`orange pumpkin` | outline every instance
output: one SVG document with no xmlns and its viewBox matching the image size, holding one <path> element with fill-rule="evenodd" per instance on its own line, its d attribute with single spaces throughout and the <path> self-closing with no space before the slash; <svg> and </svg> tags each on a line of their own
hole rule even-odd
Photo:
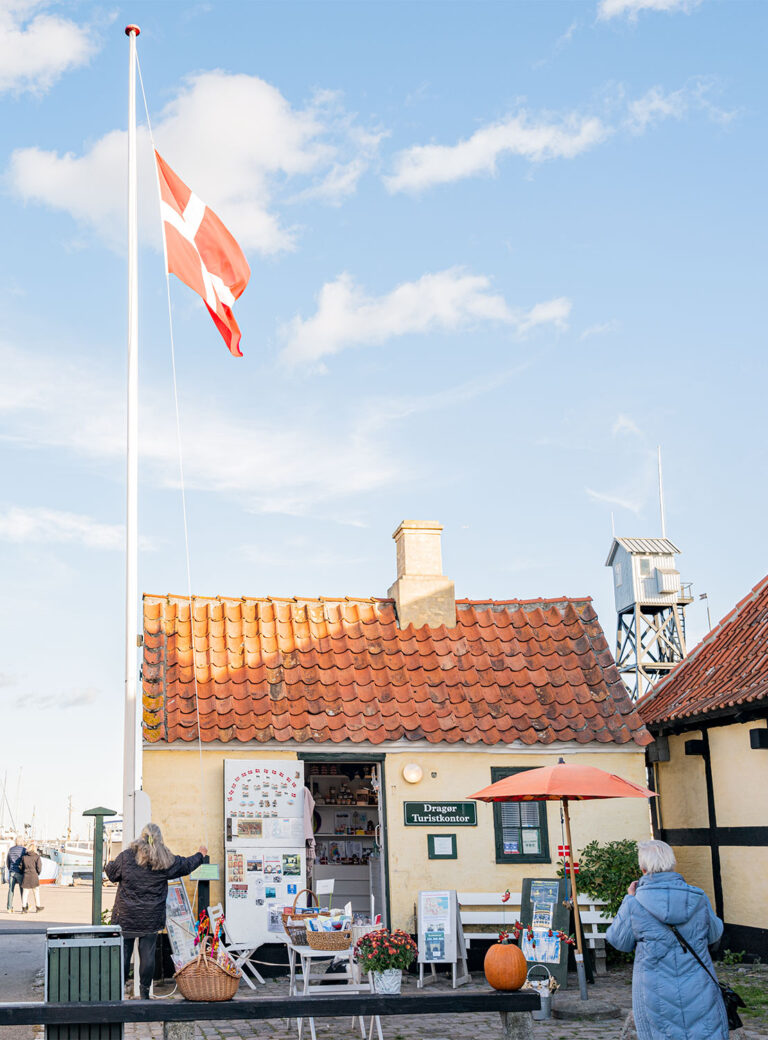
<svg viewBox="0 0 768 1040">
<path fill-rule="evenodd" d="M 527 971 L 527 965 L 525 957 L 517 945 L 513 944 L 496 943 L 489 948 L 484 959 L 484 970 L 487 981 L 494 989 L 502 991 L 511 991 L 520 989 L 525 982 Z"/>
</svg>

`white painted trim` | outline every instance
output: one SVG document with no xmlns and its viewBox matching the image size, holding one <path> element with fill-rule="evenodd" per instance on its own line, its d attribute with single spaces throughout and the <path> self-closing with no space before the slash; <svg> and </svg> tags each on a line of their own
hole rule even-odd
<svg viewBox="0 0 768 1040">
<path fill-rule="evenodd" d="M 372 744 L 347 741 L 336 743 L 284 743 L 271 741 L 246 743 L 232 742 L 215 742 L 202 744 L 203 752 L 229 753 L 236 751 L 281 751 L 289 753 L 306 752 L 331 756 L 336 753 L 383 754 L 389 755 L 422 752 L 433 754 L 449 754 L 457 751 L 496 755 L 616 754 L 644 754 L 644 748 L 633 743 L 623 744 L 560 742 L 543 745 L 528 745 L 521 742 L 501 745 L 467 744 L 463 742 L 434 744 L 424 741 L 401 741 Z M 198 754 L 198 742 L 145 742 L 143 746 L 145 751 L 158 750 L 187 751 Z"/>
</svg>

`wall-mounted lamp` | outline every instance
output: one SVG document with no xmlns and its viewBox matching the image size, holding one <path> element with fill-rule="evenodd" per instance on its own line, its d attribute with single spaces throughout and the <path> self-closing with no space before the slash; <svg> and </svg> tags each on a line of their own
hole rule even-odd
<svg viewBox="0 0 768 1040">
<path fill-rule="evenodd" d="M 423 770 L 417 763 L 409 763 L 404 766 L 402 770 L 402 776 L 405 781 L 411 784 L 415 784 L 421 781 L 423 777 Z"/>
</svg>

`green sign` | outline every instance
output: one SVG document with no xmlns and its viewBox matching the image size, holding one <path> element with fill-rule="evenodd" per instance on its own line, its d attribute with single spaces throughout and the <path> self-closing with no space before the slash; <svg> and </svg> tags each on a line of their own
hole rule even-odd
<svg viewBox="0 0 768 1040">
<path fill-rule="evenodd" d="M 190 875 L 190 880 L 197 881 L 219 881 L 219 868 L 218 864 L 210 864 L 203 863 L 194 870 Z"/>
<path fill-rule="evenodd" d="M 476 802 L 425 802 L 405 801 L 404 806 L 404 822 L 406 826 L 477 826 Z"/>
</svg>

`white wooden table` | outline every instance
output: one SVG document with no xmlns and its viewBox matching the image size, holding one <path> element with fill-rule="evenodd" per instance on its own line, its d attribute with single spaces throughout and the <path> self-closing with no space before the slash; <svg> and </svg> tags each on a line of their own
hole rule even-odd
<svg viewBox="0 0 768 1040">
<path fill-rule="evenodd" d="M 290 996 L 320 994 L 348 994 L 356 992 L 372 992 L 372 981 L 362 982 L 353 959 L 354 948 L 350 946 L 347 950 L 337 951 L 316 950 L 308 946 L 297 946 L 288 942 L 289 968 L 289 992 Z M 345 972 L 313 974 L 313 967 L 317 965 L 325 967 L 336 958 L 346 958 Z M 373 1016 L 368 1037 L 373 1035 L 374 1024 L 377 1030 L 378 1040 L 383 1040 L 379 1016 Z M 314 1019 L 309 1017 L 311 1040 L 316 1040 Z M 297 1019 L 299 1040 L 301 1040 L 304 1019 Z M 361 1037 L 365 1037 L 365 1029 L 364 1018 L 360 1016 Z"/>
</svg>

